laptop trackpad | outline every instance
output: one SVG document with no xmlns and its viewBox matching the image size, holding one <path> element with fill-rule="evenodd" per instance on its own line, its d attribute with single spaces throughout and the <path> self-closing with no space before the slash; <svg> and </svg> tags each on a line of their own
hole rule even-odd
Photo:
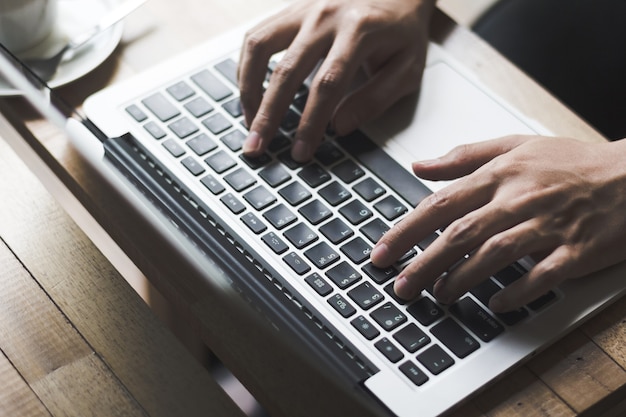
<svg viewBox="0 0 626 417">
<path fill-rule="evenodd" d="M 373 123 L 364 129 L 370 136 L 409 169 L 412 161 L 429 159 L 441 156 L 459 144 L 475 142 L 499 137 L 511 134 L 536 134 L 541 128 L 532 129 L 536 123 L 516 114 L 478 85 L 465 77 L 445 62 L 438 61 L 432 64 L 425 70 L 421 91 L 402 100 L 389 110 L 378 123 Z M 440 189 L 445 183 L 428 185 L 434 189 Z"/>
</svg>

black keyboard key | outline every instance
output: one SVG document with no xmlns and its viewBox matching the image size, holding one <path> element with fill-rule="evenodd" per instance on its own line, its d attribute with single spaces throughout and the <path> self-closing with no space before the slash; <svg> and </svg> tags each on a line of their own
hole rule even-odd
<svg viewBox="0 0 626 417">
<path fill-rule="evenodd" d="M 168 151 L 171 155 L 175 157 L 179 157 L 185 154 L 186 152 L 184 148 L 179 144 L 179 142 L 173 139 L 167 139 L 167 140 L 162 143 L 162 144 Z"/>
<path fill-rule="evenodd" d="M 338 218 L 335 218 L 319 228 L 320 232 L 330 240 L 333 244 L 337 244 L 345 240 L 354 235 L 354 232 L 351 227 Z"/>
<path fill-rule="evenodd" d="M 206 171 L 205 170 L 203 166 L 191 156 L 190 156 L 183 158 L 181 161 L 182 165 L 192 174 L 196 176 L 197 176 L 201 174 Z"/>
<path fill-rule="evenodd" d="M 239 214 L 245 211 L 245 205 L 236 197 L 232 193 L 228 193 L 219 199 L 235 214 Z"/>
<path fill-rule="evenodd" d="M 323 141 L 319 146 L 315 153 L 315 156 L 319 162 L 326 166 L 329 166 L 335 163 L 344 158 L 344 155 L 342 151 L 330 141 Z"/>
<path fill-rule="evenodd" d="M 276 135 L 272 140 L 268 146 L 268 150 L 271 152 L 277 152 L 285 148 L 291 144 L 291 140 L 286 136 L 280 132 L 276 134 Z"/>
<path fill-rule="evenodd" d="M 358 237 L 345 244 L 340 248 L 343 253 L 351 260 L 356 264 L 359 264 L 369 258 L 372 248 L 369 244 L 359 237 Z"/>
<path fill-rule="evenodd" d="M 224 186 L 216 179 L 211 175 L 209 174 L 207 175 L 201 179 L 201 183 L 210 191 L 215 195 L 219 194 L 225 190 Z"/>
<path fill-rule="evenodd" d="M 497 313 L 496 316 L 506 324 L 512 326 L 518 323 L 530 315 L 524 307 L 519 309 L 502 313 Z"/>
<path fill-rule="evenodd" d="M 229 58 L 217 64 L 216 64 L 214 68 L 229 81 L 235 86 L 238 87 L 237 74 L 237 63 L 233 59 Z"/>
<path fill-rule="evenodd" d="M 431 339 L 420 329 L 414 323 L 410 323 L 405 327 L 398 331 L 393 335 L 394 339 L 409 352 L 413 353 L 430 343 Z"/>
<path fill-rule="evenodd" d="M 330 180 L 331 178 L 330 174 L 325 170 L 318 164 L 314 163 L 306 166 L 299 171 L 298 176 L 304 180 L 310 187 L 314 188 Z"/>
<path fill-rule="evenodd" d="M 192 81 L 214 100 L 216 101 L 220 101 L 232 95 L 232 91 L 223 83 L 207 70 L 204 70 L 196 74 L 191 77 Z"/>
<path fill-rule="evenodd" d="M 328 299 L 329 304 L 338 312 L 345 318 L 349 317 L 355 314 L 356 310 L 341 294 L 336 294 Z"/>
<path fill-rule="evenodd" d="M 310 229 L 305 223 L 299 223 L 288 230 L 284 232 L 284 235 L 296 248 L 301 249 L 318 240 L 317 234 Z"/>
<path fill-rule="evenodd" d="M 407 308 L 407 312 L 417 319 L 422 325 L 427 326 L 435 322 L 444 315 L 444 311 L 431 299 L 427 297 L 421 297 Z"/>
<path fill-rule="evenodd" d="M 210 138 L 206 134 L 202 133 L 186 142 L 189 147 L 199 156 L 204 155 L 213 150 L 217 149 L 217 144 Z"/>
<path fill-rule="evenodd" d="M 182 101 L 194 95 L 195 91 L 186 83 L 183 81 L 181 81 L 171 86 L 166 89 L 169 94 L 177 101 Z"/>
<path fill-rule="evenodd" d="M 235 98 L 235 99 L 229 101 L 223 104 L 222 106 L 231 117 L 235 118 L 235 119 L 243 115 L 240 99 L 239 98 Z"/>
<path fill-rule="evenodd" d="M 259 172 L 259 176 L 268 183 L 271 187 L 276 187 L 288 181 L 292 177 L 282 164 L 274 163 L 264 168 Z"/>
<path fill-rule="evenodd" d="M 139 106 L 132 104 L 125 109 L 129 115 L 131 115 L 135 121 L 140 123 L 146 120 L 148 116 L 139 108 Z"/>
<path fill-rule="evenodd" d="M 256 179 L 247 171 L 243 168 L 239 168 L 225 176 L 224 179 L 234 190 L 238 192 L 242 191 L 256 183 Z"/>
<path fill-rule="evenodd" d="M 269 232 L 269 233 L 265 235 L 260 239 L 264 242 L 277 254 L 283 253 L 288 250 L 288 245 L 277 235 L 273 232 Z"/>
<path fill-rule="evenodd" d="M 549 291 L 549 292 L 540 297 L 528 304 L 528 307 L 535 311 L 537 311 L 543 308 L 548 304 L 554 300 L 556 299 L 556 295 L 553 291 Z"/>
<path fill-rule="evenodd" d="M 404 355 L 388 338 L 384 337 L 375 343 L 375 347 L 382 353 L 384 354 L 387 359 L 394 363 L 395 363 L 402 359 Z"/>
<path fill-rule="evenodd" d="M 201 97 L 198 97 L 188 102 L 184 105 L 185 109 L 192 115 L 197 118 L 199 118 L 209 113 L 214 109 L 212 105 L 205 99 Z"/>
<path fill-rule="evenodd" d="M 383 215 L 387 220 L 391 221 L 396 219 L 408 211 L 407 207 L 403 204 L 396 198 L 393 196 L 388 196 L 383 199 L 375 204 L 374 207 L 377 211 Z"/>
<path fill-rule="evenodd" d="M 363 309 L 366 310 L 376 305 L 382 301 L 384 297 L 373 285 L 367 282 L 362 283 L 348 292 L 348 296 L 358 305 Z"/>
<path fill-rule="evenodd" d="M 305 278 L 305 282 L 311 286 L 320 296 L 325 296 L 331 293 L 333 290 L 330 284 L 329 284 L 317 273 L 313 273 Z"/>
<path fill-rule="evenodd" d="M 503 326 L 486 311 L 478 305 L 475 301 L 468 297 L 464 298 L 451 305 L 449 309 L 451 313 L 484 342 L 488 342 L 492 340 L 497 336 L 504 331 Z"/>
<path fill-rule="evenodd" d="M 356 131 L 351 134 L 337 139 L 338 143 L 345 148 L 348 153 L 354 157 L 392 189 L 412 207 L 414 207 L 426 197 L 432 193 L 421 181 L 392 158 L 360 131 Z"/>
<path fill-rule="evenodd" d="M 361 223 L 372 216 L 373 214 L 363 203 L 358 200 L 353 200 L 345 205 L 338 210 L 348 221 L 354 225 L 360 224 Z"/>
<path fill-rule="evenodd" d="M 264 232 L 268 228 L 254 213 L 248 212 L 241 217 L 241 219 L 246 226 L 253 232 L 257 234 Z"/>
<path fill-rule="evenodd" d="M 378 329 L 368 320 L 363 316 L 359 316 L 351 321 L 351 324 L 358 330 L 360 334 L 368 340 L 372 340 L 377 337 L 380 333 Z"/>
<path fill-rule="evenodd" d="M 379 219 L 374 219 L 360 228 L 360 230 L 373 244 L 377 243 L 380 239 L 390 228 L 386 223 Z"/>
<path fill-rule="evenodd" d="M 422 251 L 426 250 L 426 248 L 430 246 L 439 236 L 437 233 L 434 232 L 428 236 L 420 241 L 417 245 Z"/>
<path fill-rule="evenodd" d="M 388 302 L 374 311 L 370 315 L 384 330 L 389 331 L 393 330 L 407 321 L 407 317 L 396 307 L 392 303 Z"/>
<path fill-rule="evenodd" d="M 331 205 L 336 206 L 348 200 L 352 196 L 350 192 L 337 181 L 334 181 L 319 190 L 319 195 Z"/>
<path fill-rule="evenodd" d="M 260 168 L 268 164 L 273 159 L 267 154 L 265 153 L 257 157 L 250 157 L 240 154 L 240 159 L 246 163 L 251 169 L 255 170 Z"/>
<path fill-rule="evenodd" d="M 366 174 L 365 173 L 362 168 L 358 165 L 351 159 L 347 159 L 336 165 L 331 171 L 340 178 L 344 182 L 349 184 Z"/>
<path fill-rule="evenodd" d="M 278 229 L 282 229 L 286 227 L 297 220 L 297 216 L 283 204 L 280 204 L 275 207 L 267 211 L 263 215 L 274 227 Z"/>
<path fill-rule="evenodd" d="M 476 286 L 469 291 L 475 297 L 484 305 L 488 307 L 489 300 L 494 294 L 501 290 L 501 287 L 496 284 L 493 280 L 487 279 Z"/>
<path fill-rule="evenodd" d="M 231 151 L 236 152 L 242 149 L 243 142 L 245 141 L 246 137 L 241 131 L 236 129 L 221 137 L 220 139 Z"/>
<path fill-rule="evenodd" d="M 429 378 L 424 371 L 411 361 L 408 361 L 399 366 L 399 368 L 402 373 L 417 386 L 420 386 L 427 382 Z"/>
<path fill-rule="evenodd" d="M 276 201 L 276 197 L 272 194 L 263 186 L 260 185 L 255 188 L 249 191 L 243 196 L 246 201 L 250 204 L 257 210 L 262 210 L 268 207 Z"/>
<path fill-rule="evenodd" d="M 165 131 L 155 122 L 154 121 L 150 121 L 145 124 L 144 123 L 144 128 L 153 138 L 158 140 L 163 138 L 167 135 Z"/>
<path fill-rule="evenodd" d="M 354 191 L 358 193 L 362 198 L 369 202 L 373 201 L 380 196 L 385 194 L 386 190 L 377 182 L 371 178 L 367 178 L 360 182 L 353 187 Z"/>
<path fill-rule="evenodd" d="M 312 195 L 303 185 L 296 181 L 295 181 L 285 186 L 279 190 L 279 194 L 290 204 L 293 206 L 296 206 L 305 201 L 309 199 Z"/>
<path fill-rule="evenodd" d="M 236 165 L 236 161 L 229 155 L 225 151 L 221 150 L 211 155 L 204 160 L 206 164 L 210 166 L 215 172 L 219 174 L 224 172 L 228 170 Z"/>
<path fill-rule="evenodd" d="M 285 115 L 281 123 L 280 127 L 286 132 L 290 132 L 296 129 L 300 121 L 300 115 L 290 108 Z"/>
<path fill-rule="evenodd" d="M 455 363 L 453 358 L 449 355 L 438 345 L 433 345 L 421 354 L 417 356 L 418 361 L 428 369 L 432 374 L 437 375 L 447 369 Z"/>
<path fill-rule="evenodd" d="M 506 267 L 500 271 L 494 274 L 494 278 L 504 286 L 507 286 L 514 282 L 518 279 L 522 277 L 527 271 L 520 264 L 516 262 Z"/>
<path fill-rule="evenodd" d="M 298 211 L 304 218 L 312 224 L 316 225 L 320 223 L 330 217 L 332 213 L 323 203 L 318 200 L 313 200 L 300 208 Z"/>
<path fill-rule="evenodd" d="M 214 134 L 216 135 L 221 133 L 230 128 L 232 125 L 221 113 L 217 113 L 208 117 L 202 121 L 202 124 Z"/>
<path fill-rule="evenodd" d="M 278 159 L 286 166 L 290 169 L 294 170 L 302 166 L 304 164 L 302 163 L 294 160 L 291 156 L 291 150 L 287 150 L 283 152 L 282 152 L 278 155 Z"/>
<path fill-rule="evenodd" d="M 398 270 L 392 266 L 382 269 L 375 266 L 370 262 L 362 267 L 363 271 L 378 284 L 382 284 L 386 282 L 394 277 L 398 275 Z"/>
<path fill-rule="evenodd" d="M 309 249 L 304 253 L 307 258 L 318 268 L 323 269 L 331 265 L 340 259 L 339 254 L 332 249 L 326 242 L 321 242 Z"/>
<path fill-rule="evenodd" d="M 326 272 L 326 276 L 337 285 L 340 289 L 344 289 L 349 287 L 355 283 L 361 280 L 362 277 L 361 274 L 356 271 L 346 262 L 342 262 L 337 265 L 333 267 Z"/>
<path fill-rule="evenodd" d="M 442 343 L 459 358 L 464 358 L 476 350 L 480 347 L 479 343 L 452 318 L 448 317 L 436 325 L 431 329 L 431 333 Z"/>
<path fill-rule="evenodd" d="M 302 113 L 305 107 L 307 99 L 308 99 L 308 92 L 305 91 L 300 94 L 293 100 L 293 104 L 296 109 Z"/>
<path fill-rule="evenodd" d="M 409 300 L 404 300 L 397 296 L 394 290 L 394 283 L 392 282 L 390 283 L 384 287 L 384 291 L 400 305 L 404 305 L 409 303 Z"/>
<path fill-rule="evenodd" d="M 150 96 L 142 100 L 142 102 L 157 118 L 163 122 L 170 120 L 181 114 L 177 107 L 168 100 L 163 94 L 159 93 L 155 93 Z"/>
<path fill-rule="evenodd" d="M 299 275 L 303 275 L 311 270 L 311 268 L 299 255 L 294 252 L 290 252 L 290 253 L 284 256 L 283 259 L 292 269 L 295 273 Z"/>
</svg>

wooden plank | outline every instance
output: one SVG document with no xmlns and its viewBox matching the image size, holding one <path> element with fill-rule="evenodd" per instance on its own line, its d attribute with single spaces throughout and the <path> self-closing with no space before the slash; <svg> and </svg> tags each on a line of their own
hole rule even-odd
<svg viewBox="0 0 626 417">
<path fill-rule="evenodd" d="M 521 367 L 493 385 L 477 397 L 474 403 L 487 417 L 573 417 L 577 414 L 565 403 L 547 386 L 534 375 L 525 367 Z"/>
<path fill-rule="evenodd" d="M 626 385 L 626 372 L 592 341 L 581 332 L 577 330 L 570 333 L 557 343 L 529 362 L 528 367 L 547 385 L 574 410 L 578 413 L 583 413 Z"/>
<path fill-rule="evenodd" d="M 49 412 L 12 364 L 4 354 L 0 351 L 0 387 L 0 416 L 39 417 L 51 416 Z M 1 252 L 7 247 L 2 244 L 0 247 Z"/>
<path fill-rule="evenodd" d="M 43 357 L 51 362 L 42 361 L 26 373 L 33 377 L 50 374 L 68 364 L 80 364 L 72 360 L 78 358 L 85 361 L 81 366 L 93 373 L 94 379 L 103 378 L 107 367 L 147 414 L 154 416 L 199 415 L 242 416 L 243 414 L 209 375 L 155 318 L 147 306 L 60 208 L 4 141 L 0 141 L 0 175 L 3 179 L 3 186 L 0 192 L 0 235 L 36 280 L 38 284 L 65 314 L 66 319 L 85 339 L 89 346 L 79 347 L 55 336 L 54 332 L 46 332 L 41 337 L 20 343 L 26 350 L 38 345 L 45 346 L 52 341 L 54 346 L 64 346 L 69 352 L 57 348 Z M 89 362 L 95 351 L 105 367 Z M 19 342 L 16 327 L 11 328 L 12 342 Z M 58 320 L 50 329 L 63 330 L 63 323 Z M 78 379 L 84 386 L 89 387 L 87 381 Z M 44 393 L 49 388 L 39 387 Z M 50 384 L 58 383 L 51 378 Z"/>
<path fill-rule="evenodd" d="M 591 319 L 581 327 L 581 331 L 588 335 L 599 346 L 617 363 L 624 369 L 626 369 L 626 297 L 622 297 L 620 300 L 607 308 L 601 313 Z"/>
<path fill-rule="evenodd" d="M 114 415 L 145 416 L 141 407 L 129 394 L 123 386 L 66 319 L 63 314 L 46 295 L 5 245 L 0 247 L 0 263 L 3 267 L 0 276 L 2 291 L 0 306 L 0 347 L 22 377 L 45 406 L 54 415 L 70 414 L 83 416 Z"/>
</svg>

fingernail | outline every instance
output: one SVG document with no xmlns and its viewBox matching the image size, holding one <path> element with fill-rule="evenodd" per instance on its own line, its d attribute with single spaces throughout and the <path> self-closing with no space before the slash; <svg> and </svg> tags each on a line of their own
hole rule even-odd
<svg viewBox="0 0 626 417">
<path fill-rule="evenodd" d="M 301 140 L 296 139 L 293 144 L 292 151 L 292 158 L 299 162 L 305 162 L 309 160 L 311 156 L 310 154 L 311 148 L 308 142 Z"/>
<path fill-rule="evenodd" d="M 427 167 L 439 164 L 442 161 L 438 158 L 434 159 L 427 160 L 417 161 L 413 163 L 413 166 Z"/>
<path fill-rule="evenodd" d="M 503 312 L 503 308 L 504 306 L 503 302 L 502 297 L 497 295 L 492 296 L 490 300 L 489 301 L 489 309 L 493 311 L 494 313 L 498 313 Z"/>
<path fill-rule="evenodd" d="M 433 288 L 433 294 L 438 301 L 444 304 L 450 304 L 452 300 L 451 294 L 449 292 L 445 279 L 440 278 L 434 283 Z"/>
<path fill-rule="evenodd" d="M 405 275 L 401 274 L 395 280 L 393 289 L 397 297 L 404 300 L 412 300 L 415 296 L 414 291 L 411 287 L 409 281 Z"/>
<path fill-rule="evenodd" d="M 242 146 L 243 153 L 249 153 L 258 151 L 261 143 L 261 137 L 257 132 L 253 131 L 249 133 L 249 134 Z"/>
<path fill-rule="evenodd" d="M 388 251 L 388 247 L 386 244 L 382 243 L 377 245 L 373 248 L 373 249 L 370 255 L 370 259 L 375 263 L 380 260 L 384 260 L 386 258 Z"/>
</svg>

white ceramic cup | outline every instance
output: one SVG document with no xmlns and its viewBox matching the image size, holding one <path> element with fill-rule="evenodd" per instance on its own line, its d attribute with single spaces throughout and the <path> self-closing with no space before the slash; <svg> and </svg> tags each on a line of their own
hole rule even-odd
<svg viewBox="0 0 626 417">
<path fill-rule="evenodd" d="M 52 32 L 57 16 L 57 0 L 0 0 L 0 42 L 13 53 L 18 53 L 34 46 L 41 42 Z"/>
</svg>

